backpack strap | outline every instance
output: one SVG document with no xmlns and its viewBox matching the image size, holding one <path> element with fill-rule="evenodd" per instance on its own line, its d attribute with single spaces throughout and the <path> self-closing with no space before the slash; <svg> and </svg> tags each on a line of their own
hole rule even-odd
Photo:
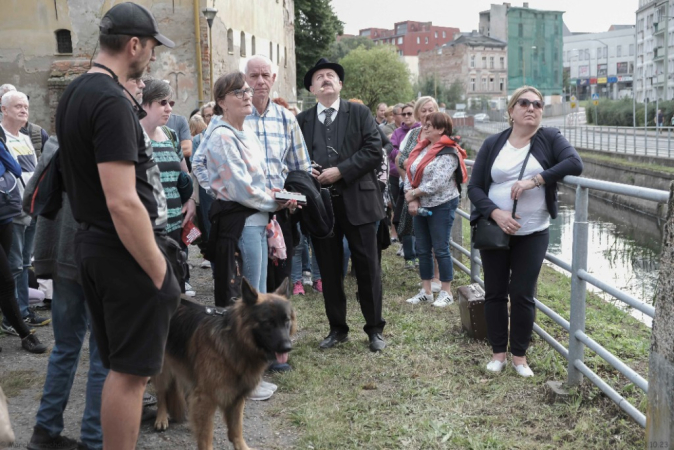
<svg viewBox="0 0 674 450">
<path fill-rule="evenodd" d="M 37 158 L 39 159 L 41 155 L 42 151 L 42 137 L 41 133 L 42 129 L 41 127 L 35 124 L 29 122 L 28 125 L 29 136 L 33 145 Z"/>
<path fill-rule="evenodd" d="M 179 141 L 178 141 L 176 132 L 170 128 L 166 126 L 161 127 L 166 136 L 168 136 L 171 140 L 176 151 L 179 155 L 180 156 L 182 156 L 182 150 Z"/>
</svg>

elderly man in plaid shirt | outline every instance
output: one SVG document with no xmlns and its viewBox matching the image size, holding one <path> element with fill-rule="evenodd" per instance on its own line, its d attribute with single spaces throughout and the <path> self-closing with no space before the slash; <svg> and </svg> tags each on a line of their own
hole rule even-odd
<svg viewBox="0 0 674 450">
<path fill-rule="evenodd" d="M 288 171 L 296 170 L 311 171 L 311 163 L 302 133 L 293 114 L 288 110 L 270 100 L 270 94 L 276 79 L 275 67 L 271 60 L 264 56 L 257 55 L 248 60 L 245 69 L 246 80 L 249 86 L 254 89 L 252 114 L 246 118 L 245 126 L 255 132 L 264 148 L 267 173 L 267 188 L 283 188 Z M 276 265 L 270 261 L 268 271 L 268 292 L 273 292 L 286 277 L 290 277 L 293 251 L 292 224 L 287 210 L 277 212 L 277 219 L 282 228 L 289 257 Z"/>
</svg>

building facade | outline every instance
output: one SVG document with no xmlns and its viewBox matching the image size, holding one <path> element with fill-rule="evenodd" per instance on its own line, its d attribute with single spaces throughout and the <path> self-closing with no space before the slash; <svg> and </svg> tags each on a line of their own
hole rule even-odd
<svg viewBox="0 0 674 450">
<path fill-rule="evenodd" d="M 419 65 L 420 77 L 435 77 L 445 88 L 458 81 L 464 86 L 465 99 L 469 106 L 483 99 L 488 99 L 491 108 L 498 109 L 504 107 L 507 93 L 507 47 L 505 42 L 485 36 L 475 32 L 461 34 L 454 41 L 447 43 L 438 49 L 421 53 L 419 57 Z"/>
<path fill-rule="evenodd" d="M 419 78 L 419 54 L 439 47 L 454 39 L 459 32 L 459 28 L 434 26 L 431 22 L 404 21 L 395 23 L 393 30 L 378 28 L 359 29 L 359 35 L 371 38 L 375 45 L 395 45 L 398 49 L 398 53 L 409 69 L 414 82 Z"/>
<path fill-rule="evenodd" d="M 490 9 L 479 13 L 479 33 L 483 35 L 504 41 L 506 41 L 508 37 L 507 32 L 507 12 L 511 5 L 510 3 L 504 2 L 503 4 L 499 5 L 494 4 L 490 5 Z M 524 7 L 528 7 L 528 3 L 524 3 Z"/>
<path fill-rule="evenodd" d="M 636 51 L 634 79 L 634 92 L 637 102 L 674 99 L 674 19 L 670 17 L 674 12 L 674 4 L 667 0 L 639 0 L 639 8 L 636 13 L 636 35 L 635 39 Z"/>
<path fill-rule="evenodd" d="M 562 11 L 549 11 L 530 9 L 526 3 L 524 7 L 512 7 L 507 8 L 508 78 L 508 90 L 509 94 L 521 86 L 526 85 L 531 85 L 539 89 L 544 96 L 560 96 L 563 91 L 563 70 L 562 63 L 563 41 L 563 30 Z"/>
<path fill-rule="evenodd" d="M 133 0 L 153 11 L 163 33 L 176 43 L 176 48 L 157 47 L 157 59 L 151 66 L 149 75 L 167 80 L 175 90 L 176 112 L 185 115 L 211 98 L 211 79 L 229 72 L 242 69 L 246 59 L 254 54 L 262 54 L 271 58 L 279 67 L 274 96 L 281 96 L 291 101 L 295 100 L 294 0 Z M 60 95 L 71 80 L 88 70 L 89 62 L 96 53 L 100 20 L 108 9 L 124 0 L 24 0 L 0 14 L 0 83 L 10 83 L 30 96 L 31 120 L 53 131 L 53 117 Z M 209 44 L 209 27 L 201 11 L 208 6 L 219 9 L 212 26 L 212 48 Z M 210 72 L 211 54 L 213 58 L 213 76 Z"/>
<path fill-rule="evenodd" d="M 635 26 L 611 27 L 615 30 L 599 33 L 581 33 L 564 36 L 563 59 L 563 66 L 568 75 L 568 83 L 565 87 L 565 93 L 576 95 L 578 99 L 585 100 L 590 98 L 592 94 L 597 93 L 601 97 L 613 99 L 632 96 L 632 89 L 634 74 L 635 48 Z"/>
</svg>

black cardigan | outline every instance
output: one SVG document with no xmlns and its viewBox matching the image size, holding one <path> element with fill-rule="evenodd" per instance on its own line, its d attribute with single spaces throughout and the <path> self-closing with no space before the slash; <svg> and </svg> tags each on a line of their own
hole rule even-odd
<svg viewBox="0 0 674 450">
<path fill-rule="evenodd" d="M 552 219 L 557 217 L 558 210 L 557 193 L 557 182 L 562 180 L 567 175 L 580 175 L 584 167 L 580 157 L 574 148 L 561 133 L 557 128 L 540 128 L 531 139 L 531 153 L 538 161 L 544 169 L 540 174 L 545 182 L 545 196 L 547 209 Z M 477 155 L 468 187 L 468 196 L 475 208 L 471 214 L 471 224 L 473 224 L 481 217 L 489 218 L 491 214 L 497 207 L 488 197 L 489 189 L 492 182 L 491 170 L 495 160 L 512 132 L 512 127 L 498 134 L 493 135 L 485 140 Z"/>
</svg>

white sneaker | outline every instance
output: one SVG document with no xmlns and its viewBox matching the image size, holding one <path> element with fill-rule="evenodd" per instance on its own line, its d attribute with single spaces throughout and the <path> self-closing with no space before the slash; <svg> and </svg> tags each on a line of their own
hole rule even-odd
<svg viewBox="0 0 674 450">
<path fill-rule="evenodd" d="M 534 375 L 533 371 L 529 368 L 529 366 L 524 364 L 516 365 L 513 362 L 513 367 L 520 376 L 525 377 L 533 377 Z"/>
<path fill-rule="evenodd" d="M 248 397 L 249 400 L 258 401 L 263 401 L 269 399 L 273 395 L 273 391 L 270 390 L 263 387 L 260 383 Z"/>
<path fill-rule="evenodd" d="M 441 290 L 441 283 L 435 282 L 431 282 L 431 291 L 434 293 L 439 293 Z"/>
<path fill-rule="evenodd" d="M 302 273 L 302 284 L 311 286 L 312 284 L 312 279 L 311 272 L 306 271 Z"/>
<path fill-rule="evenodd" d="M 452 295 L 443 290 L 441 290 L 436 300 L 432 304 L 432 306 L 439 307 L 445 307 L 450 305 L 454 303 L 454 301 Z"/>
<path fill-rule="evenodd" d="M 200 268 L 211 268 L 211 262 L 207 260 L 203 260 L 200 265 Z"/>
<path fill-rule="evenodd" d="M 401 244 L 396 254 L 397 254 L 397 256 L 405 257 L 404 256 L 404 252 L 402 244 Z"/>
<path fill-rule="evenodd" d="M 433 302 L 433 297 L 432 293 L 427 295 L 423 288 L 415 295 L 415 296 L 406 300 L 407 303 L 413 304 L 417 304 L 421 302 Z"/>
<path fill-rule="evenodd" d="M 258 385 L 262 388 L 267 389 L 273 392 L 275 392 L 278 388 L 278 386 L 272 383 L 261 380 L 260 384 Z"/>
<path fill-rule="evenodd" d="M 196 294 L 196 292 L 188 282 L 185 282 L 185 295 L 189 296 L 190 297 L 194 297 Z"/>
<path fill-rule="evenodd" d="M 487 368 L 487 370 L 493 372 L 497 373 L 502 371 L 505 367 L 508 361 L 504 359 L 504 361 L 492 360 L 488 363 Z"/>
</svg>

